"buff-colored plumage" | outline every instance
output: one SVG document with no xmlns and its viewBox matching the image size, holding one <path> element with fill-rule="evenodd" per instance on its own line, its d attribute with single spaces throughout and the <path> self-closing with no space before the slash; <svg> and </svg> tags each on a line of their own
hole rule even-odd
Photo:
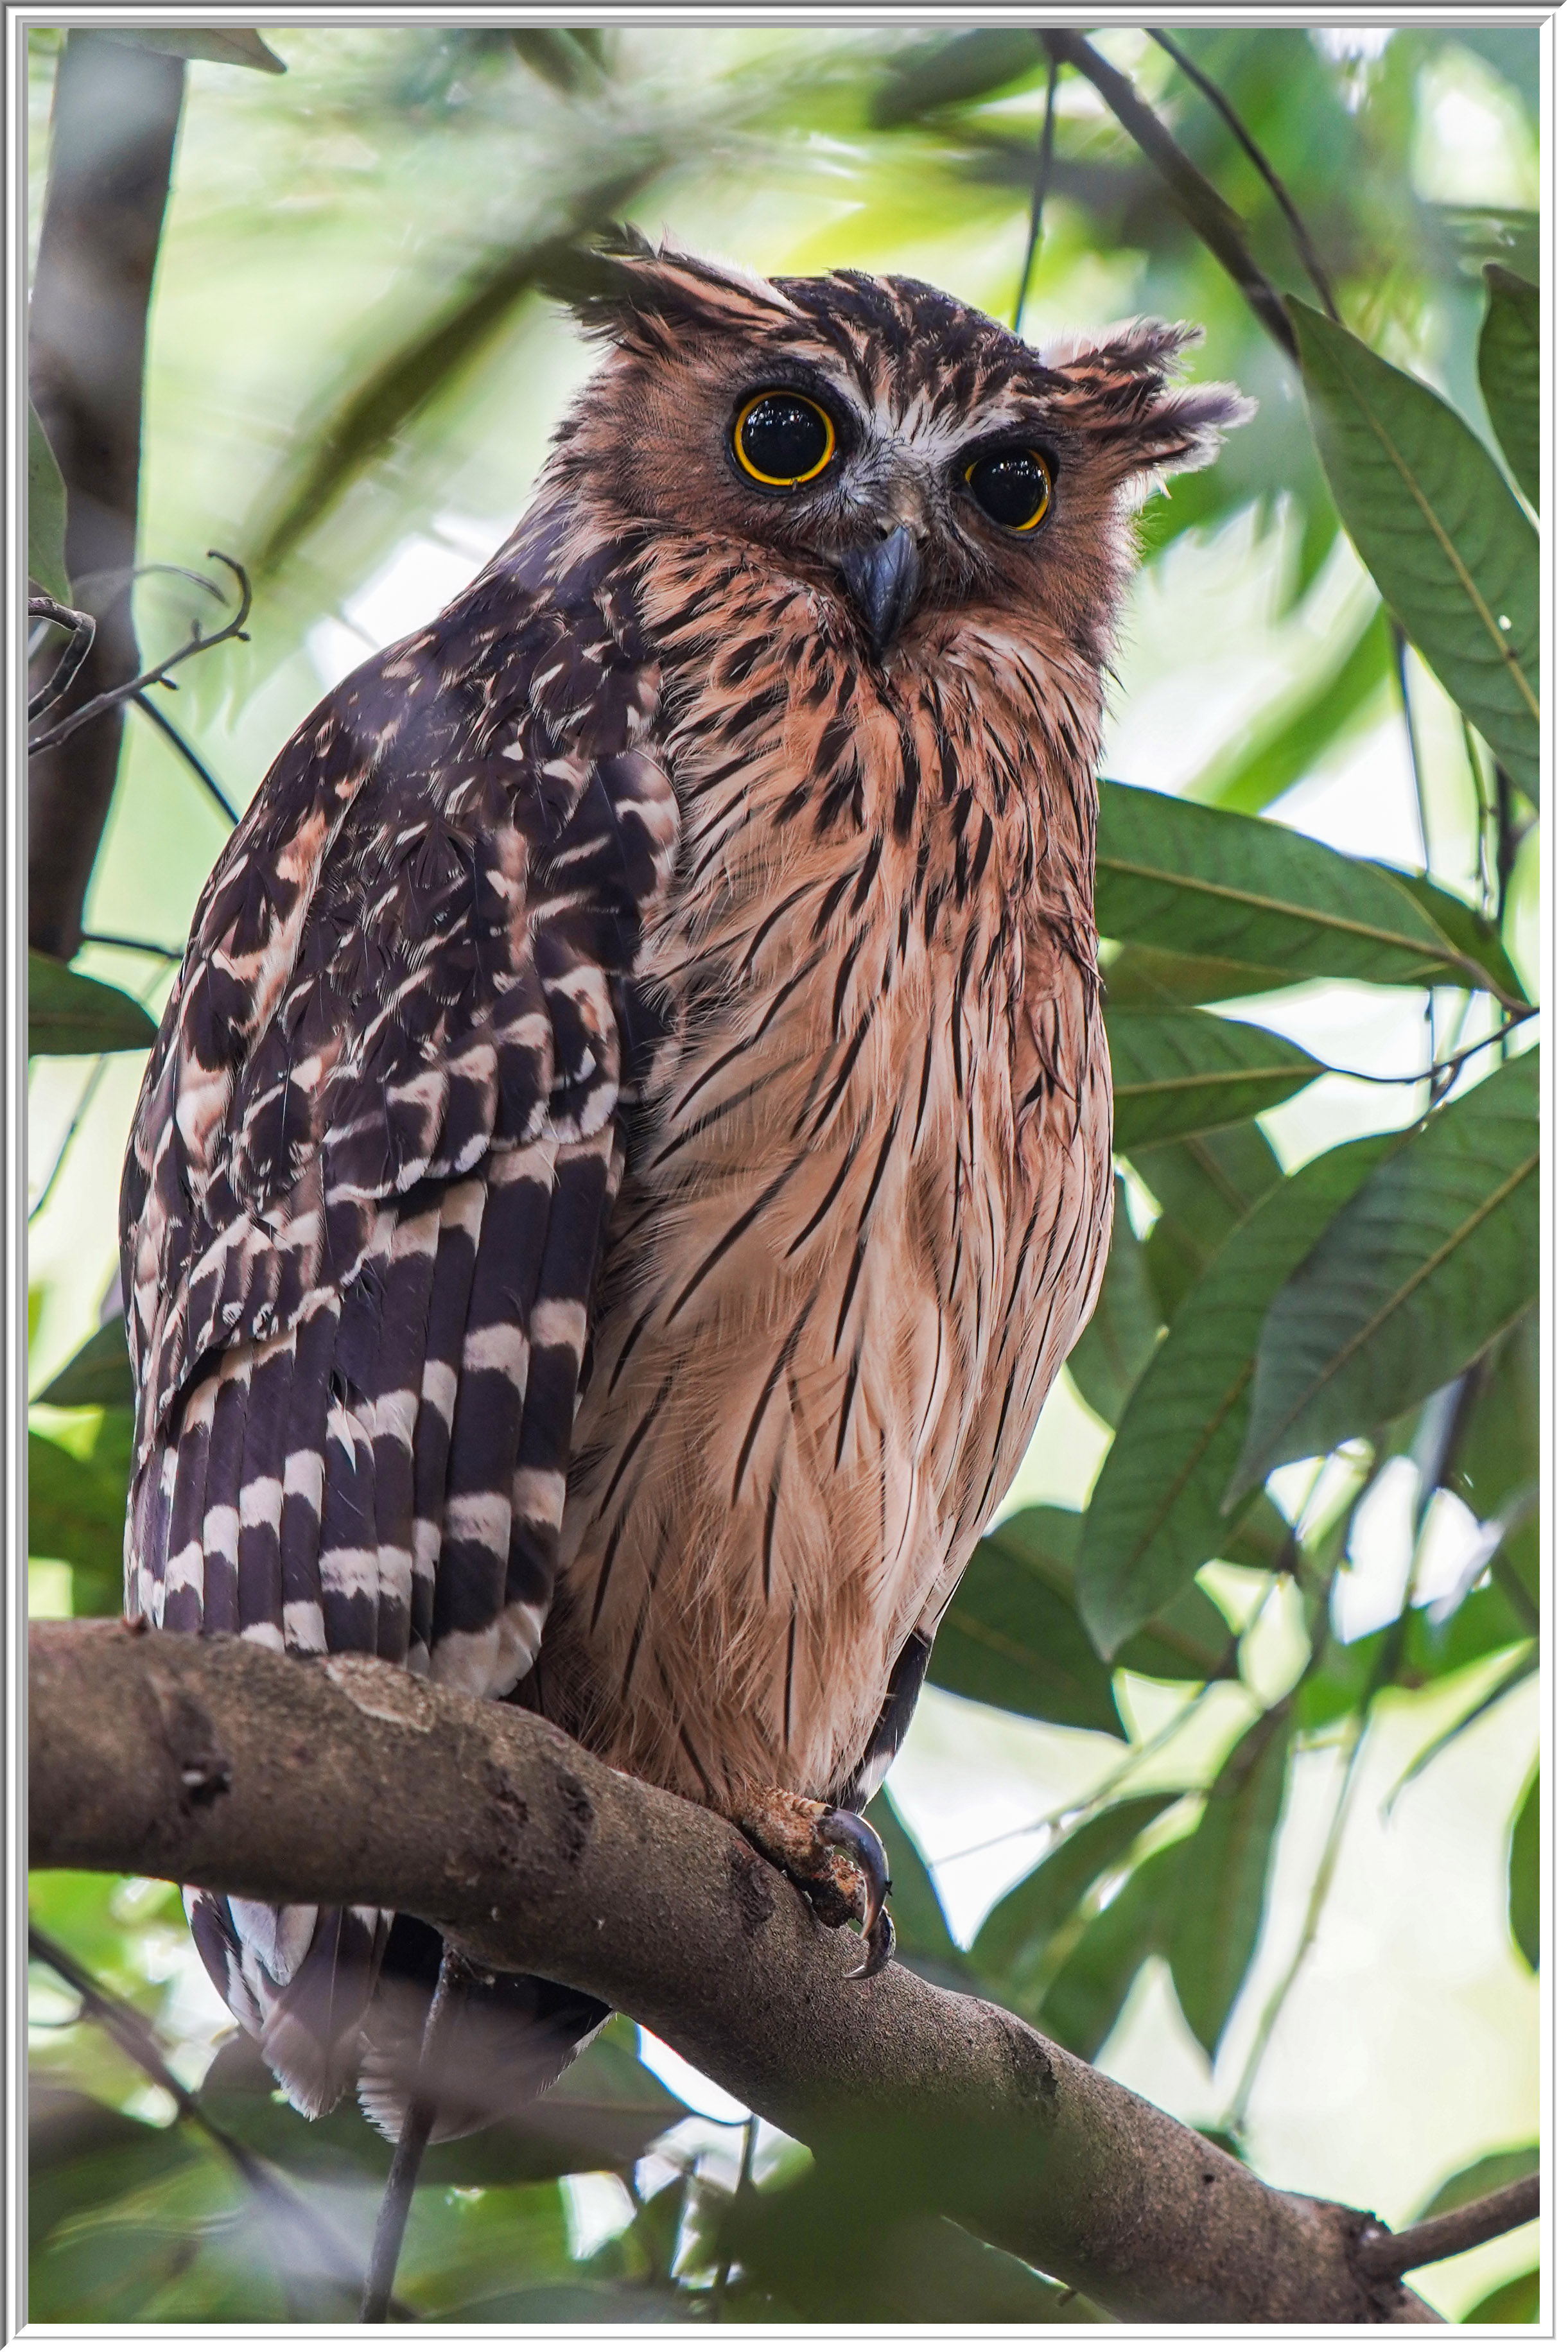
<svg viewBox="0 0 1568 2352">
<path fill-rule="evenodd" d="M 993 322 L 907 280 L 763 280 L 633 245 L 608 257 L 586 318 L 609 344 L 513 541 L 444 616 L 339 688 L 284 754 L 210 884 L 149 1078 L 127 1175 L 125 1241 L 142 1441 L 128 1541 L 129 1602 L 153 1621 L 307 1649 L 362 1647 L 548 1714 L 618 1765 L 744 1819 L 767 1790 L 862 1803 L 901 1738 L 939 1621 L 1094 1298 L 1109 1234 L 1111 1090 L 1096 974 L 1093 782 L 1102 687 L 1137 488 L 1162 468 L 1204 461 L 1237 405 L 1224 388 L 1169 389 L 1180 334 L 1144 327 L 1047 363 Z M 203 1898 L 208 1964 L 304 2105 L 321 2105 L 353 2064 L 375 2072 L 374 1990 L 398 1935 L 379 1915 L 325 1915 L 273 1933 L 250 1907 Z M 840 451 L 818 487 L 761 496 L 729 457 L 738 403 L 772 383 L 807 390 L 839 419 Z M 989 521 L 964 492 L 966 456 L 1015 439 L 1050 449 L 1049 520 L 1026 541 Z M 885 645 L 851 589 L 858 553 L 902 531 L 920 587 Z M 312 1966 L 337 1988 L 333 2040 L 303 2000 Z"/>
</svg>

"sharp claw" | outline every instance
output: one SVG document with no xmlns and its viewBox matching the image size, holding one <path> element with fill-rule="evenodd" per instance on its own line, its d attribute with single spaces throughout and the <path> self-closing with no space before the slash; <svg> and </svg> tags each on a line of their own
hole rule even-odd
<svg viewBox="0 0 1568 2352">
<path fill-rule="evenodd" d="M 847 1973 L 847 1980 L 868 1979 L 880 1973 L 894 1955 L 896 1937 L 891 1914 L 884 1907 L 878 1913 L 875 1923 L 866 1937 L 867 1949 L 865 1958 L 859 1966 Z"/>
<path fill-rule="evenodd" d="M 885 1850 L 878 1833 L 861 1815 L 840 1807 L 820 1816 L 816 1824 L 816 1838 L 823 1846 L 837 1847 L 850 1854 L 860 1871 L 867 1895 L 861 1932 L 867 1947 L 866 1960 L 850 1975 L 854 1979 L 868 1978 L 879 1973 L 891 1957 L 894 1942 L 892 1921 L 885 1906 L 891 1883 Z"/>
</svg>

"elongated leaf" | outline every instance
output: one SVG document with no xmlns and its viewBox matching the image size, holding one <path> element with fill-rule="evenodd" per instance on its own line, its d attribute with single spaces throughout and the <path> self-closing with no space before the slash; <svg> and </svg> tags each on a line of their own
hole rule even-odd
<svg viewBox="0 0 1568 2352">
<path fill-rule="evenodd" d="M 1184 1847 L 1185 1864 L 1169 1949 L 1173 1980 L 1187 2021 L 1212 2060 L 1247 1974 L 1262 1925 L 1270 1861 L 1283 1805 L 1291 1736 L 1290 1708 L 1287 1703 L 1265 1715 L 1238 1742 L 1213 1786 L 1197 1829 Z"/>
<path fill-rule="evenodd" d="M 1539 1632 L 1540 1544 L 1538 1507 L 1516 1516 L 1517 1503 L 1540 1481 L 1540 1319 L 1532 1307 L 1506 1333 L 1489 1356 L 1487 1377 L 1472 1403 L 1448 1482 L 1479 1521 L 1500 1520 L 1509 1529 L 1493 1561 L 1494 1579 L 1507 1586 L 1523 1633 Z"/>
<path fill-rule="evenodd" d="M 121 1605 L 124 1522 L 130 1464 L 130 1413 L 105 1413 L 92 1452 L 84 1459 L 35 1431 L 28 1432 L 28 1549 L 31 1556 L 64 1559 L 73 1570 L 73 1612 L 78 1615 L 116 1615 Z"/>
<path fill-rule="evenodd" d="M 1478 350 L 1478 375 L 1492 427 L 1517 481 L 1537 510 L 1540 507 L 1540 289 L 1500 264 L 1489 261 L 1482 270 L 1489 297 Z"/>
<path fill-rule="evenodd" d="M 967 1978 L 967 1960 L 953 1941 L 935 1885 L 900 1814 L 884 1787 L 864 1811 L 884 1842 L 895 1896 L 898 1944 L 900 1958 L 918 1967 L 922 1960 L 938 1963 L 938 1980 L 958 1985 Z"/>
<path fill-rule="evenodd" d="M 134 1407 L 134 1393 L 124 1325 L 117 1315 L 92 1336 L 40 1393 L 36 1402 L 54 1407 L 73 1408 L 100 1405 L 129 1411 Z"/>
<path fill-rule="evenodd" d="M 901 57 L 875 91 L 868 113 L 873 128 L 885 130 L 905 124 L 936 110 L 989 97 L 1022 80 L 1044 76 L 1044 61 L 1037 36 L 1030 30 L 996 27 L 942 36 Z"/>
<path fill-rule="evenodd" d="M 1078 1515 L 1045 1506 L 1016 1513 L 980 1542 L 942 1622 L 930 1667 L 931 1679 L 942 1687 L 1037 1719 L 1125 1737 L 1111 1693 L 1110 1673 L 1089 1643 L 1071 1599 L 1070 1564 L 1078 1530 Z"/>
<path fill-rule="evenodd" d="M 1523 789 L 1534 799 L 1539 792 L 1540 650 L 1538 536 L 1481 442 L 1434 392 L 1381 359 L 1353 335 L 1292 297 L 1287 299 L 1298 337 L 1314 435 L 1344 526 L 1394 614 L 1439 680 Z"/>
<path fill-rule="evenodd" d="M 1540 1971 L 1540 1888 L 1541 1872 L 1540 1774 L 1538 1766 L 1512 1823 L 1509 1852 L 1509 1917 L 1513 1938 L 1532 1969 Z"/>
<path fill-rule="evenodd" d="M 65 488 L 58 463 L 35 408 L 28 402 L 27 569 L 29 581 L 62 604 L 70 604 L 71 592 L 65 562 Z"/>
<path fill-rule="evenodd" d="M 1119 947 L 1104 964 L 1105 1003 L 1117 1009 L 1152 1009 L 1202 1005 L 1235 997 L 1258 994 L 1294 984 L 1296 976 L 1268 966 L 1239 963 L 1219 957 L 1190 955 L 1135 943 Z"/>
<path fill-rule="evenodd" d="M 1344 1437 L 1374 1428 L 1420 1401 L 1463 1370 L 1522 1309 L 1540 1288 L 1538 1054 L 1512 1059 L 1459 1099 L 1444 1106 L 1342 1209 L 1270 1306 L 1261 1334 L 1247 1444 L 1227 1496 L 1243 1493 L 1280 1463 L 1326 1452 Z"/>
<path fill-rule="evenodd" d="M 155 1041 L 157 1027 L 144 1009 L 118 989 L 87 977 L 52 958 L 28 950 L 28 1054 L 92 1054 L 135 1049 L 144 1051 Z"/>
<path fill-rule="evenodd" d="M 1541 2275 L 1539 2266 L 1492 2290 L 1463 2314 L 1463 2324 L 1493 2326 L 1538 2324 L 1541 2317 Z"/>
<path fill-rule="evenodd" d="M 1349 650 L 1342 666 L 1268 729 L 1250 730 L 1188 788 L 1187 798 L 1235 813 L 1258 814 L 1301 779 L 1342 739 L 1373 719 L 1392 681 L 1392 646 L 1386 614 L 1380 609 Z"/>
<path fill-rule="evenodd" d="M 1405 1768 L 1384 1801 L 1384 1811 L 1390 1811 L 1404 1789 L 1421 1776 L 1438 1758 L 1515 1690 L 1540 1670 L 1540 1643 L 1531 1639 L 1508 1662 L 1486 1692 L 1454 1722 L 1425 1745 Z"/>
<path fill-rule="evenodd" d="M 1529 2176 L 1540 2168 L 1540 2145 L 1532 2143 L 1483 2156 L 1447 2179 L 1413 2219 L 1423 2220 L 1459 2209 Z"/>
<path fill-rule="evenodd" d="M 1267 1138 L 1256 1122 L 1247 1121 L 1209 1134 L 1142 1149 L 1130 1155 L 1136 1173 L 1160 1204 L 1159 1221 L 1145 1239 L 1146 1261 L 1163 1316 L 1168 1323 L 1183 1297 L 1235 1225 L 1280 1181 L 1281 1168 Z"/>
<path fill-rule="evenodd" d="M 1189 1836 L 1159 1849 L 1135 1869 L 1110 1904 L 1091 1919 L 1054 1976 L 1031 2021 L 1052 2038 L 1088 2061 L 1096 2056 L 1115 2024 L 1140 1969 L 1147 1959 L 1167 1949 L 1184 1885 Z"/>
<path fill-rule="evenodd" d="M 1106 1019 L 1112 1064 L 1116 1142 L 1122 1150 L 1228 1126 L 1289 1098 L 1321 1074 L 1322 1066 L 1310 1054 L 1268 1030 L 1194 1010 L 1163 1013 L 1121 1012 L 1110 1008 Z"/>
<path fill-rule="evenodd" d="M 1274 1295 L 1335 1216 L 1400 1139 L 1388 1136 L 1356 1139 L 1308 1163 L 1270 1192 L 1224 1242 L 1174 1313 L 1168 1334 L 1129 1402 L 1083 1517 L 1077 1576 L 1079 1609 L 1102 1655 L 1113 1655 L 1119 1643 L 1173 1599 L 1209 1559 L 1223 1556 L 1231 1518 L 1223 1504 L 1247 1433 L 1247 1403 L 1261 1329 Z"/>
<path fill-rule="evenodd" d="M 181 28 L 167 26 L 142 29 L 111 25 L 102 27 L 103 36 L 124 44 L 150 48 L 171 56 L 217 62 L 276 75 L 286 73 L 286 65 L 255 30 L 234 27 Z"/>
<path fill-rule="evenodd" d="M 1509 958 L 1498 931 L 1470 905 L 1432 883 L 1427 877 L 1381 865 L 1377 869 L 1388 873 L 1444 932 L 1474 975 L 1483 975 L 1493 994 L 1509 1007 L 1524 1008 L 1530 1004 L 1529 993 Z"/>
<path fill-rule="evenodd" d="M 539 77 L 563 91 L 571 92 L 592 87 L 603 79 L 603 66 L 594 45 L 600 37 L 595 31 L 552 27 L 515 28 L 511 32 L 511 41 L 522 61 Z"/>
<path fill-rule="evenodd" d="M 970 1952 L 973 1969 L 1012 2005 L 1032 2006 L 1045 1990 L 1043 1971 L 1049 1945 L 1096 1884 L 1121 1862 L 1138 1837 L 1175 1801 L 1170 1793 L 1159 1793 L 1110 1804 L 1062 1839 L 1033 1873 L 1001 1899 L 985 1919 Z"/>
<path fill-rule="evenodd" d="M 1390 869 L 1347 857 L 1280 824 L 1102 780 L 1096 896 L 1100 930 L 1114 940 L 1269 968 L 1294 980 L 1320 977 L 1422 985 L 1446 981 L 1485 988 L 1489 982 Z"/>
<path fill-rule="evenodd" d="M 1071 1353 L 1068 1365 L 1075 1385 L 1089 1406 L 1112 1427 L 1160 1339 L 1163 1323 L 1141 1244 L 1128 1213 L 1123 1179 L 1117 1179 L 1111 1248 L 1094 1315 Z"/>
</svg>

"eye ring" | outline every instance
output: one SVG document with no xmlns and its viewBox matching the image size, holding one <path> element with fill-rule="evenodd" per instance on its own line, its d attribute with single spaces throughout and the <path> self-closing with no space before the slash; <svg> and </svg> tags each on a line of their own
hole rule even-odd
<svg viewBox="0 0 1568 2352">
<path fill-rule="evenodd" d="M 821 477 L 837 453 L 837 435 L 829 412 L 807 394 L 788 387 L 773 387 L 750 396 L 743 404 L 733 428 L 731 446 L 736 461 L 747 477 L 766 488 L 793 490 Z M 766 467 L 764 448 L 749 455 L 746 444 L 749 426 L 754 445 L 763 437 L 761 428 L 768 422 L 758 415 L 771 403 L 786 404 L 821 422 L 822 446 L 810 463 L 794 471 L 770 472 Z M 787 430 L 785 420 L 779 418 L 774 431 Z M 803 457 L 810 453 L 803 448 L 798 454 Z M 798 437 L 799 418 L 794 421 Z"/>
<path fill-rule="evenodd" d="M 1025 444 L 980 453 L 964 469 L 964 481 L 986 518 L 1014 536 L 1026 536 L 1037 530 L 1049 510 L 1054 492 L 1053 470 L 1043 452 Z M 1016 468 L 1019 460 L 1026 460 L 1037 477 L 1037 485 L 1030 487 L 1016 470 L 1010 480 L 997 470 L 1008 465 Z M 1005 509 L 1022 505 L 1020 499 L 1008 494 L 1031 489 L 1037 487 L 1037 497 L 1032 509 L 1019 512 L 1016 518 Z M 982 467 L 993 469 L 992 489 L 998 494 L 989 500 L 974 479 Z"/>
</svg>

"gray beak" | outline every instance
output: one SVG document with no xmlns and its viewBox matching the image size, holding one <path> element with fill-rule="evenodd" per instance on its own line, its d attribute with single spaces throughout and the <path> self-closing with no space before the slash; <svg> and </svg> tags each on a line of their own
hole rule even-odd
<svg viewBox="0 0 1568 2352">
<path fill-rule="evenodd" d="M 895 639 L 911 610 L 920 584 L 920 560 L 914 538 L 908 528 L 900 525 L 875 545 L 853 552 L 843 560 L 842 570 L 851 595 L 864 619 L 875 652 L 880 656 Z"/>
</svg>

